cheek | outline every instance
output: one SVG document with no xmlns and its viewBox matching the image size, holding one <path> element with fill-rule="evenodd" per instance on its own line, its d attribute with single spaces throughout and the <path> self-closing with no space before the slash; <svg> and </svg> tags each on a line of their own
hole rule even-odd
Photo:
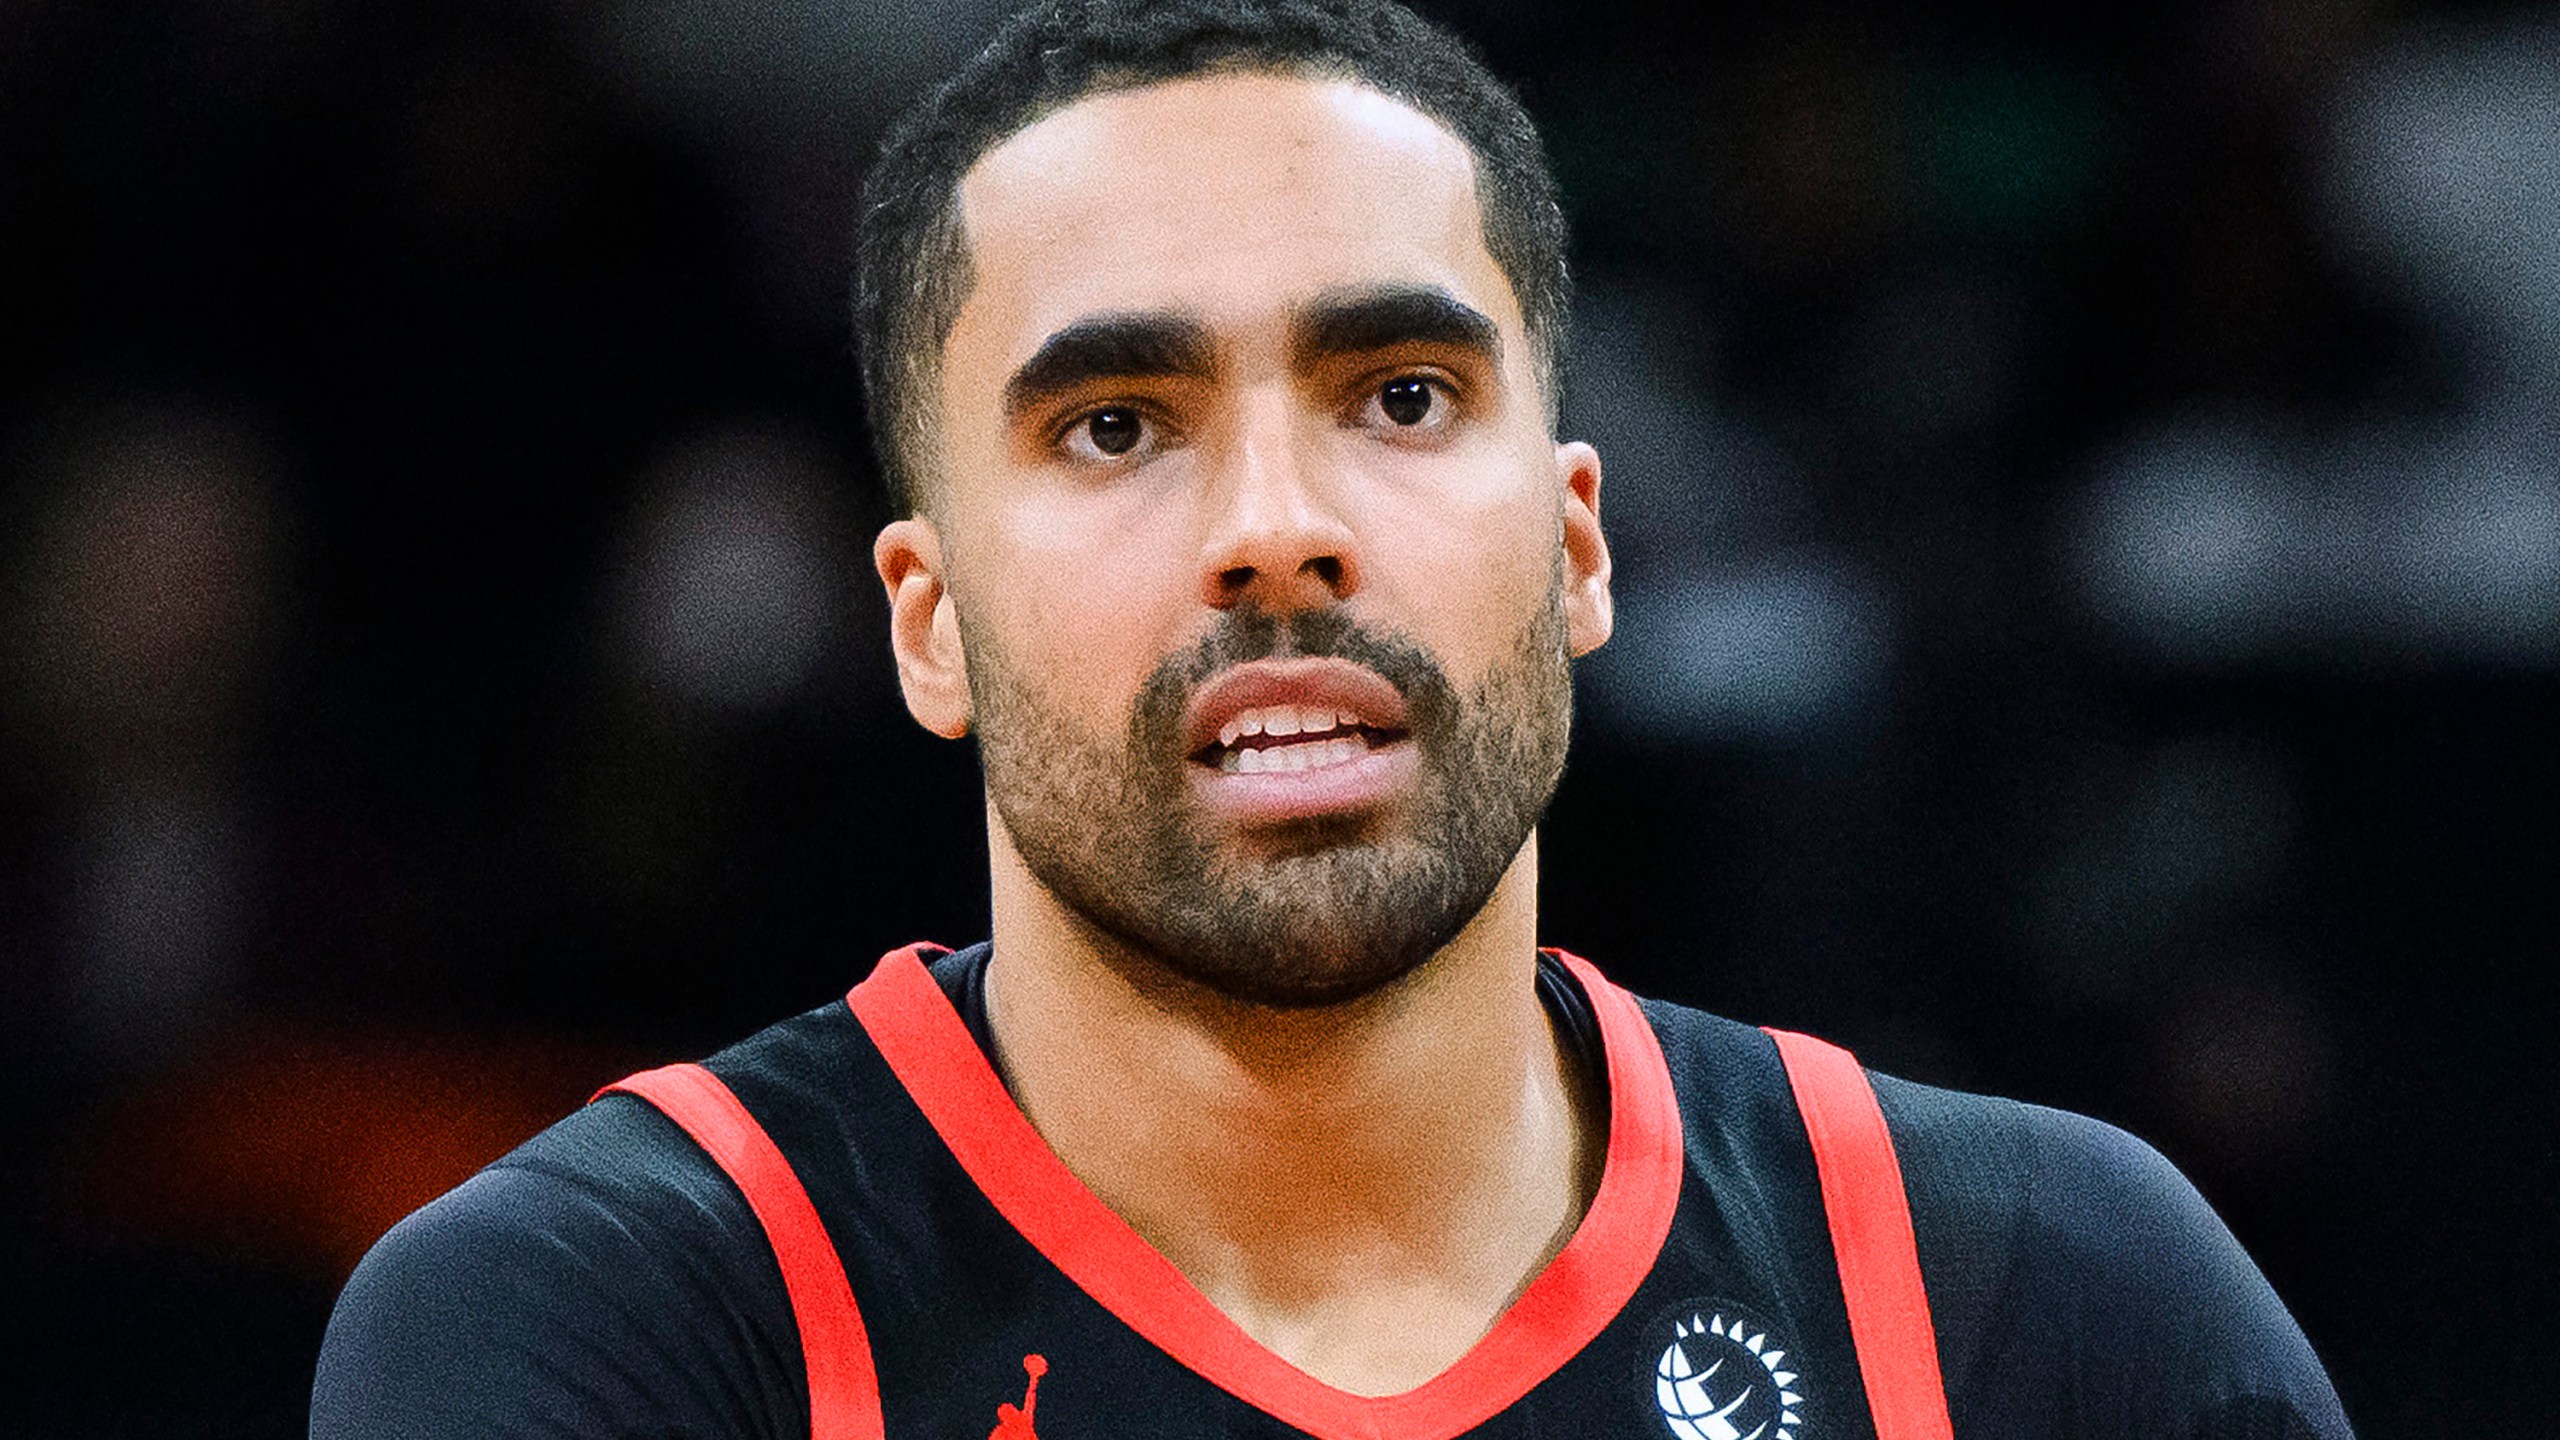
<svg viewBox="0 0 2560 1440">
<path fill-rule="evenodd" d="M 1559 533 L 1555 503 L 1547 489 L 1524 480 L 1516 458 L 1506 455 L 1499 462 L 1453 467 L 1430 484 L 1384 484 L 1375 489 L 1369 529 L 1368 587 L 1380 618 L 1410 631 L 1441 656 L 1453 682 L 1463 688 L 1517 651 L 1522 630 L 1550 603 Z"/>
<path fill-rule="evenodd" d="M 1017 499 L 997 515 L 972 516 L 967 524 L 972 540 L 958 567 L 974 626 L 990 630 L 1017 682 L 1037 691 L 1049 705 L 1084 718 L 1090 731 L 1116 734 L 1140 685 L 1181 638 L 1197 604 L 1197 583 L 1168 507 L 1062 495 Z"/>
</svg>

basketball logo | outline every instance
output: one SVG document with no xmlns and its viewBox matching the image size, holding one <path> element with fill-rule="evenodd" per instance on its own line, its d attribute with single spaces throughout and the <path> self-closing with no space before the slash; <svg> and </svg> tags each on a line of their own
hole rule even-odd
<svg viewBox="0 0 2560 1440">
<path fill-rule="evenodd" d="M 1783 1367 L 1787 1352 L 1772 1342 L 1769 1330 L 1733 1307 L 1700 1307 L 1673 1321 L 1673 1331 L 1654 1368 L 1655 1399 L 1675 1440 L 1794 1440 L 1795 1428 L 1801 1426 L 1804 1397 L 1797 1391 L 1798 1373 Z"/>
<path fill-rule="evenodd" d="M 1023 1363 L 1028 1379 L 1023 1401 L 1019 1406 L 1006 1402 L 998 1405 L 998 1420 L 988 1440 L 1038 1440 L 1034 1424 L 1038 1385 L 1047 1368 L 1045 1357 L 1035 1353 L 1025 1356 Z"/>
</svg>

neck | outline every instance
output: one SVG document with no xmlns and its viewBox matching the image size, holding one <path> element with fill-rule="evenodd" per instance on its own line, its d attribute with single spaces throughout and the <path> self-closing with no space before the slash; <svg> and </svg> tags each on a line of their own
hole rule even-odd
<svg viewBox="0 0 2560 1440">
<path fill-rule="evenodd" d="M 1291 1012 L 1228 1000 L 1136 955 L 1062 905 L 1028 873 L 991 815 L 996 867 L 988 1015 L 1007 1082 L 1027 1116 L 1072 1172 L 1254 1337 L 1320 1378 L 1362 1393 L 1394 1393 L 1435 1375 L 1474 1342 L 1570 1235 L 1598 1182 L 1605 1097 L 1572 1067 L 1535 993 L 1536 838 L 1525 844 L 1484 908 L 1455 939 L 1398 982 L 1343 1004 Z"/>
</svg>

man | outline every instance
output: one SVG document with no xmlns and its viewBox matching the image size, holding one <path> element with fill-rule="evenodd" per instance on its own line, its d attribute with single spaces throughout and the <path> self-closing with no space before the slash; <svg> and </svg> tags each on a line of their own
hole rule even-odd
<svg viewBox="0 0 2560 1440">
<path fill-rule="evenodd" d="M 1581 961 L 1536 950 L 1536 823 L 1562 771 L 1573 656 L 1602 644 L 1612 624 L 1598 457 L 1551 434 L 1565 303 L 1560 213 L 1526 116 L 1454 42 L 1383 0 L 1062 0 L 1020 17 L 894 136 L 867 190 L 858 314 L 874 422 L 903 513 L 875 545 L 907 706 L 933 732 L 979 739 L 989 816 L 993 945 L 894 953 L 848 997 L 713 1058 L 636 1077 L 395 1229 L 353 1279 L 333 1321 L 314 1400 L 314 1436 L 729 1436 L 1118 1435 L 1906 1437 L 2345 1435 L 2333 1394 L 2298 1330 L 2194 1191 L 2137 1141 L 2078 1117 L 1863 1076 L 1839 1051 L 1626 996 Z"/>
</svg>

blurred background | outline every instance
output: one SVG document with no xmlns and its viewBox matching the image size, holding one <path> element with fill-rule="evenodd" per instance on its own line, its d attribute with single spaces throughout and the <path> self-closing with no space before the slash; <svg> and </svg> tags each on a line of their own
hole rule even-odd
<svg viewBox="0 0 2560 1440">
<path fill-rule="evenodd" d="M 1477 41 L 1545 125 L 1574 215 L 1582 286 L 1568 427 L 1602 446 L 1624 629 L 1582 672 L 1578 749 L 1548 831 L 1547 932 L 1642 990 L 1841 1038 L 1884 1069 L 2089 1111 L 2149 1137 L 2198 1181 L 2294 1306 L 2367 1436 L 2546 1436 L 2560 1404 L 2560 1004 L 2544 974 L 2560 930 L 2560 14 L 2508 6 L 2278 0 L 2136 6 L 1591 6 L 1426 4 Z M 897 708 L 866 554 L 877 503 L 843 320 L 853 187 L 884 120 L 985 36 L 982 0 L 0 0 L 0 1271 L 1 1435 L 294 1436 L 334 1288 L 375 1234 L 628 1068 L 696 1053 L 838 994 L 894 943 L 981 935 L 986 889 L 972 753 L 924 737 Z"/>
</svg>

